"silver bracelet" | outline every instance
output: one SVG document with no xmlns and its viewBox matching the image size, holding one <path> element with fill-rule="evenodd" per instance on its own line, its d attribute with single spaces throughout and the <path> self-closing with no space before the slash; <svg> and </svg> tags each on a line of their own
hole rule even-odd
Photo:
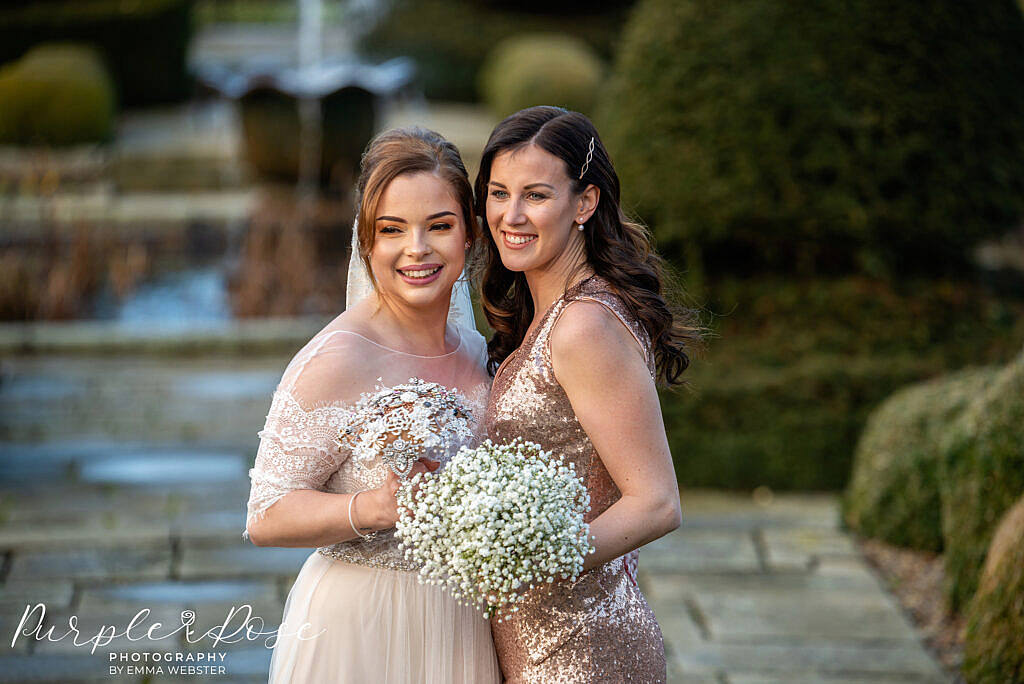
<svg viewBox="0 0 1024 684">
<path fill-rule="evenodd" d="M 373 539 L 376 535 L 376 531 L 366 534 L 361 533 L 355 524 L 352 514 L 352 508 L 355 500 L 364 490 L 360 490 L 351 496 L 348 506 L 348 514 L 350 526 L 357 535 L 365 540 Z"/>
</svg>

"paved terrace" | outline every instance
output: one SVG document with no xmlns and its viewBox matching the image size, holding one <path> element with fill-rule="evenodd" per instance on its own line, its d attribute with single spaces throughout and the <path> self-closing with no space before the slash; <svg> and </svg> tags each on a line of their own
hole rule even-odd
<svg viewBox="0 0 1024 684">
<path fill-rule="evenodd" d="M 102 625 L 119 625 L 121 632 L 140 609 L 151 609 L 142 632 L 155 622 L 179 626 L 182 611 L 194 611 L 197 631 L 223 623 L 231 607 L 248 603 L 270 628 L 276 627 L 290 583 L 308 550 L 254 548 L 240 539 L 248 487 L 246 471 L 285 353 L 257 356 L 218 355 L 216 339 L 203 357 L 168 359 L 153 355 L 83 356 L 72 327 L 63 333 L 74 355 L 17 356 L 7 347 L 0 375 L 0 680 L 17 682 L 184 681 L 165 673 L 149 677 L 108 674 L 108 653 L 225 653 L 226 675 L 191 679 L 224 682 L 264 681 L 271 652 L 259 641 L 243 641 L 210 649 L 206 641 L 190 646 L 179 635 L 157 641 L 118 639 L 92 654 L 69 637 L 56 641 L 22 637 L 11 643 L 26 604 L 46 603 L 46 623 L 55 625 L 54 638 L 68 631 L 68 617 L 77 615 L 80 642 L 92 637 Z M 641 581 L 663 628 L 670 661 L 670 681 L 745 684 L 776 682 L 938 682 L 947 680 L 903 614 L 838 526 L 836 500 L 833 496 L 797 495 L 753 498 L 715 492 L 686 492 L 683 496 L 683 528 L 646 548 L 641 557 Z"/>
</svg>

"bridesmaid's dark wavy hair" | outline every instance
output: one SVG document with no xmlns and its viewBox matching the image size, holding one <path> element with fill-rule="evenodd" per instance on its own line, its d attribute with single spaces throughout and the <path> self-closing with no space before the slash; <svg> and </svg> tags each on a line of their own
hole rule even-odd
<svg viewBox="0 0 1024 684">
<path fill-rule="evenodd" d="M 505 268 L 486 220 L 486 205 L 492 162 L 498 154 L 533 144 L 562 160 L 574 193 L 582 193 L 591 183 L 600 190 L 599 202 L 584 231 L 586 266 L 605 279 L 645 329 L 651 340 L 659 382 L 669 385 L 682 383 L 680 377 L 690 363 L 685 346 L 699 341 L 700 333 L 691 312 L 671 307 L 662 293 L 666 278 L 664 261 L 652 250 L 650 234 L 642 225 L 629 219 L 620 208 L 620 182 L 592 121 L 582 114 L 550 106 L 536 106 L 514 113 L 497 125 L 485 146 L 475 184 L 476 209 L 483 226 L 482 303 L 488 321 L 495 333 L 488 345 L 488 370 L 493 374 L 502 361 L 521 344 L 534 315 L 533 302 L 524 274 Z M 593 157 L 580 179 L 592 137 L 594 141 Z"/>
</svg>

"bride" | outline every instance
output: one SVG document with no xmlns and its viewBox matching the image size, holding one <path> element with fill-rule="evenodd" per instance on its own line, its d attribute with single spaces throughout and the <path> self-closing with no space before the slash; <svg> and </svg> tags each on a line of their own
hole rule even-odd
<svg viewBox="0 0 1024 684">
<path fill-rule="evenodd" d="M 399 474 L 435 469 L 468 441 L 484 406 L 488 387 L 486 342 L 475 329 L 463 273 L 466 256 L 478 238 L 471 186 L 457 149 L 438 134 L 418 128 L 387 131 L 372 141 L 364 156 L 358 186 L 359 214 L 354 231 L 347 309 L 310 340 L 290 362 L 273 397 L 251 478 L 246 535 L 258 546 L 318 547 L 305 562 L 290 592 L 271 663 L 270 682 L 488 683 L 501 681 L 488 624 L 472 607 L 459 605 L 438 587 L 418 584 L 415 567 L 406 561 L 394 535 Z M 408 463 L 409 420 L 389 423 L 382 406 L 431 412 L 432 425 L 440 414 L 465 416 L 465 429 L 449 429 L 427 457 Z"/>
</svg>

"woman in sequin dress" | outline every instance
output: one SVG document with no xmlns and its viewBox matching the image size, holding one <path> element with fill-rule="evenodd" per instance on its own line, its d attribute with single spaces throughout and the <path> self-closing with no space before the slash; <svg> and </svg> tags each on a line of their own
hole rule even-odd
<svg viewBox="0 0 1024 684">
<path fill-rule="evenodd" d="M 587 518 L 596 550 L 586 561 L 584 574 L 575 582 L 562 580 L 527 591 L 519 610 L 491 623 L 504 680 L 511 683 L 663 682 L 667 678 L 661 630 L 636 581 L 636 549 L 680 525 L 679 495 L 656 392 L 656 380 L 674 384 L 688 363 L 682 344 L 696 334 L 662 299 L 660 264 L 642 227 L 628 221 L 619 208 L 619 181 L 593 125 L 585 116 L 553 107 L 534 107 L 510 116 L 495 128 L 485 148 L 476 182 L 477 213 L 485 218 L 486 269 L 483 282 L 483 305 L 495 333 L 489 345 L 489 362 L 494 378 L 483 430 L 492 441 L 503 442 L 522 436 L 573 462 L 590 492 L 592 509 Z"/>
<path fill-rule="evenodd" d="M 373 141 L 365 154 L 359 184 L 358 254 L 372 278 L 366 297 L 348 308 L 306 344 L 288 366 L 273 398 L 251 477 L 246 533 L 259 546 L 318 547 L 303 565 L 288 597 L 271 664 L 270 681 L 299 683 L 486 684 L 501 681 L 488 624 L 473 607 L 461 606 L 439 588 L 418 584 L 416 569 L 405 559 L 394 536 L 398 479 L 389 465 L 395 456 L 386 448 L 407 436 L 402 427 L 379 445 L 374 440 L 383 433 L 380 406 L 359 401 L 364 394 L 413 405 L 424 412 L 436 411 L 440 399 L 459 398 L 472 424 L 483 412 L 488 386 L 485 340 L 470 326 L 453 325 L 451 292 L 477 235 L 471 188 L 457 149 L 434 132 L 416 129 L 385 132 Z M 430 455 L 440 463 L 449 458 L 475 429 L 463 422 L 460 438 L 445 439 Z M 414 473 L 437 466 L 435 460 L 414 463 Z M 408 388 L 431 387 L 429 396 L 420 397 Z"/>
</svg>

